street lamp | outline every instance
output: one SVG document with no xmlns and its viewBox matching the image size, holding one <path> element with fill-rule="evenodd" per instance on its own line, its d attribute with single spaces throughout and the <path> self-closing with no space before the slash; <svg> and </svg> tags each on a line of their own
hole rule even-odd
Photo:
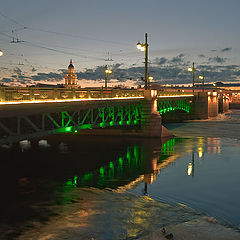
<svg viewBox="0 0 240 240">
<path fill-rule="evenodd" d="M 202 80 L 202 90 L 204 93 L 204 80 L 205 76 L 204 75 L 204 71 L 201 76 L 200 74 L 198 78 L 201 80 Z"/>
<path fill-rule="evenodd" d="M 192 72 L 192 81 L 193 83 L 192 88 L 194 94 L 194 82 L 195 84 L 194 79 L 194 74 L 195 68 L 194 67 L 194 63 L 193 61 L 193 66 L 192 67 L 188 67 L 188 71 L 191 72 Z"/>
<path fill-rule="evenodd" d="M 112 70 L 108 69 L 106 64 L 105 69 L 105 88 L 107 88 L 107 86 L 108 74 L 111 74 L 112 72 Z"/>
<path fill-rule="evenodd" d="M 3 56 L 4 54 L 4 53 L 0 48 L 0 56 Z"/>
<path fill-rule="evenodd" d="M 145 43 L 142 43 L 138 42 L 137 45 L 137 49 L 139 49 L 141 51 L 145 51 L 145 89 L 146 91 L 149 87 L 148 80 L 148 46 L 149 46 L 147 42 L 147 37 L 148 39 L 147 33 L 145 33 Z"/>
<path fill-rule="evenodd" d="M 152 76 L 148 76 L 148 85 L 150 88 L 150 83 L 154 78 Z"/>
</svg>

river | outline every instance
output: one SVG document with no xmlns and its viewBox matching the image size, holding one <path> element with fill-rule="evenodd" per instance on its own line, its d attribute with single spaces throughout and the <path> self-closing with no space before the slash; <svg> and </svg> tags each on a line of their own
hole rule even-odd
<svg viewBox="0 0 240 240">
<path fill-rule="evenodd" d="M 220 224 L 236 229 L 240 227 L 240 193 L 239 189 L 240 181 L 240 134 L 239 130 L 240 118 L 240 109 L 210 120 L 200 121 L 192 121 L 175 124 L 168 124 L 167 128 L 175 134 L 176 138 L 165 141 L 145 139 L 112 138 L 72 136 L 53 136 L 32 141 L 24 141 L 20 144 L 2 145 L 0 149 L 1 157 L 0 162 L 1 166 L 0 231 L 0 239 L 38 239 L 42 240 L 55 239 L 143 239 L 152 231 L 171 224 L 191 221 L 205 215 L 214 217 Z"/>
</svg>

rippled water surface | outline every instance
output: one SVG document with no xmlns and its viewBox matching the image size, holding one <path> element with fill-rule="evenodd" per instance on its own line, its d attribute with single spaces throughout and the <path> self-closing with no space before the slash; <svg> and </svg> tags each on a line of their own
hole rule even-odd
<svg viewBox="0 0 240 240">
<path fill-rule="evenodd" d="M 232 226 L 240 226 L 240 157 L 240 111 L 236 111 L 207 121 L 195 121 L 177 124 L 171 124 L 167 126 L 177 137 L 168 141 L 112 138 L 89 138 L 77 136 L 55 136 L 29 142 L 25 141 L 20 144 L 8 145 L 2 145 L 0 149 L 1 155 L 0 162 L 1 166 L 0 231 L 0 239 L 144 239 L 145 235 L 152 231 L 168 224 L 173 224 L 191 220 L 197 218 L 201 214 L 213 216 L 220 222 Z"/>
</svg>

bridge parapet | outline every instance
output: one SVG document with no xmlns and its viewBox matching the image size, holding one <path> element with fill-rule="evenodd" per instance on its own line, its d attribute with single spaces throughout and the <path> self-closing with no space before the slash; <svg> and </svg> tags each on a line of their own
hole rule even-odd
<svg viewBox="0 0 240 240">
<path fill-rule="evenodd" d="M 193 96 L 192 92 L 185 92 L 169 91 L 157 91 L 157 98 L 166 97 L 182 97 L 186 96 L 187 97 L 191 97 Z"/>
<path fill-rule="evenodd" d="M 144 96 L 144 90 L 112 89 L 77 89 L 55 88 L 35 88 L 27 87 L 29 88 L 0 87 L 0 103 L 4 104 L 5 103 L 22 103 L 34 102 L 67 101 L 72 101 L 84 99 L 95 99 L 118 98 L 132 98 L 136 97 L 143 98 Z"/>
</svg>

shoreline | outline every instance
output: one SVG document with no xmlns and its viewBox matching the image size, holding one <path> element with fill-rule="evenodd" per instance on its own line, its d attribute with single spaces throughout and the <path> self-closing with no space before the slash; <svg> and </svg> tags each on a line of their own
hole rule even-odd
<svg viewBox="0 0 240 240">
<path fill-rule="evenodd" d="M 103 239 L 128 239 L 151 240 L 167 240 L 166 235 L 173 234 L 173 240 L 233 240 L 240 239 L 240 234 L 239 230 L 227 227 L 218 223 L 216 219 L 212 217 L 204 216 L 199 212 L 186 206 L 175 206 L 154 200 L 148 197 L 129 192 L 120 192 L 84 188 L 78 190 L 79 195 L 84 194 L 84 200 L 80 199 L 71 206 L 63 206 L 62 215 L 54 217 L 48 222 L 39 226 L 38 224 L 30 230 L 26 230 L 16 240 L 37 239 L 39 240 L 84 239 L 98 240 Z M 166 233 L 161 231 L 164 226 Z"/>
</svg>

